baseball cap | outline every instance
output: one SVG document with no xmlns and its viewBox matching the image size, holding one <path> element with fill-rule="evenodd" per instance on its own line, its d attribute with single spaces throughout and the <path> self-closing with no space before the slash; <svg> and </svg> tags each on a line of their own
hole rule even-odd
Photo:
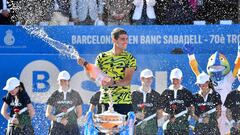
<svg viewBox="0 0 240 135">
<path fill-rule="evenodd" d="M 15 89 L 16 87 L 20 86 L 20 82 L 16 77 L 12 77 L 8 79 L 4 88 L 2 89 L 4 90 L 11 91 Z"/>
<path fill-rule="evenodd" d="M 177 79 L 181 79 L 183 75 L 181 70 L 178 68 L 173 68 L 175 69 L 171 70 L 170 77 L 171 82 L 174 78 Z"/>
<path fill-rule="evenodd" d="M 210 76 L 208 75 L 204 72 L 203 72 L 197 76 L 197 80 L 195 84 L 203 84 L 210 80 Z"/>
<path fill-rule="evenodd" d="M 70 74 L 65 70 L 63 71 L 61 71 L 58 76 L 57 80 L 59 81 L 60 80 L 69 80 L 70 78 Z"/>
<path fill-rule="evenodd" d="M 145 69 L 141 71 L 140 76 L 141 77 L 147 78 L 151 77 L 155 77 L 153 76 L 153 72 L 149 69 Z"/>
</svg>

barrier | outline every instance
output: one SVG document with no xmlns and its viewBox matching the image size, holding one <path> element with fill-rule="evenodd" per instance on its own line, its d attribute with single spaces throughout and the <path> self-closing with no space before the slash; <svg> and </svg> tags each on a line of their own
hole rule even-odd
<svg viewBox="0 0 240 135">
<path fill-rule="evenodd" d="M 132 84 L 132 89 L 136 89 L 140 84 L 139 78 L 140 72 L 145 68 L 149 68 L 153 71 L 156 78 L 152 87 L 161 93 L 170 83 L 169 76 L 170 70 L 176 67 L 180 68 L 183 72 L 183 84 L 193 92 L 198 90 L 195 84 L 195 77 L 188 64 L 188 59 L 186 54 L 173 54 L 175 48 L 180 48 L 185 44 L 193 44 L 195 47 L 196 58 L 203 69 L 205 69 L 209 56 L 216 51 L 220 51 L 227 56 L 232 70 L 237 51 L 237 44 L 240 40 L 239 25 L 206 25 L 208 26 L 193 25 L 169 26 L 123 26 L 129 32 L 129 45 L 127 50 L 133 54 L 136 58 L 138 67 L 133 77 Z M 7 79 L 13 76 L 19 77 L 24 83 L 28 93 L 34 103 L 34 107 L 36 110 L 36 115 L 33 120 L 33 124 L 37 135 L 47 134 L 48 127 L 50 123 L 44 116 L 46 104 L 45 103 L 51 93 L 57 89 L 57 76 L 60 70 L 68 70 L 72 76 L 71 83 L 72 88 L 78 91 L 83 99 L 84 103 L 84 114 L 88 108 L 88 104 L 90 97 L 99 89 L 96 85 L 88 79 L 83 70 L 83 68 L 76 64 L 76 60 L 63 56 L 40 39 L 30 35 L 20 26 L 1 26 L 0 41 L 0 60 L 1 70 L 0 75 L 1 79 L 0 84 L 0 88 L 3 88 Z M 64 43 L 72 45 L 78 50 L 81 56 L 85 58 L 90 62 L 94 63 L 95 58 L 98 53 L 112 49 L 110 34 L 111 30 L 116 27 L 98 26 L 53 26 L 51 27 L 43 27 L 49 36 Z M 0 131 L 3 131 L 8 122 L 0 115 L 0 120 L 3 123 L 0 127 Z M 7 92 L 0 89 L 0 96 L 3 97 Z M 1 99 L 0 105 L 3 104 Z"/>
</svg>

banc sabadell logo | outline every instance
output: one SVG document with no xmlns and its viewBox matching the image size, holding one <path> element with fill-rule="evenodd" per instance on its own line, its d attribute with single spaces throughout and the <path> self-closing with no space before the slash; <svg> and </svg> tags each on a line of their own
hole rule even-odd
<svg viewBox="0 0 240 135">
<path fill-rule="evenodd" d="M 5 45 L 12 46 L 15 42 L 15 38 L 13 34 L 13 31 L 12 30 L 8 30 L 5 32 L 4 41 Z"/>
<path fill-rule="evenodd" d="M 58 84 L 57 77 L 59 72 L 60 72 L 56 65 L 55 65 L 49 61 L 45 60 L 35 60 L 26 65 L 23 69 L 20 75 L 20 80 L 24 83 L 26 90 L 30 97 L 33 102 L 38 103 L 46 103 L 51 94 L 58 89 Z M 83 82 L 90 81 L 85 72 L 84 71 L 80 71 L 71 75 L 70 85 L 72 89 L 78 91 L 82 98 L 84 103 L 89 103 L 90 99 L 95 92 L 90 90 L 85 87 L 82 86 Z M 164 72 L 160 71 L 156 71 L 155 74 L 155 89 L 159 91 L 160 92 L 166 88 L 167 86 L 167 73 L 165 70 Z M 140 84 L 136 85 L 132 84 L 131 87 L 132 90 L 136 90 L 138 89 Z"/>
</svg>

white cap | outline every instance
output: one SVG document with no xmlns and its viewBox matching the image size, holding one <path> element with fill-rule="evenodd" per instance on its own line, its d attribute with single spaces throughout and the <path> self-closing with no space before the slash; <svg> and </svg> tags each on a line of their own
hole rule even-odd
<svg viewBox="0 0 240 135">
<path fill-rule="evenodd" d="M 210 76 L 208 75 L 204 72 L 203 72 L 197 76 L 197 80 L 195 84 L 203 84 L 210 80 Z"/>
<path fill-rule="evenodd" d="M 67 71 L 63 70 L 65 71 L 61 71 L 58 76 L 57 80 L 59 81 L 60 80 L 70 80 L 70 75 Z"/>
<path fill-rule="evenodd" d="M 12 77 L 8 79 L 6 83 L 6 86 L 2 89 L 4 90 L 11 91 L 15 89 L 16 87 L 20 86 L 20 82 L 16 77 Z"/>
<path fill-rule="evenodd" d="M 145 69 L 141 71 L 140 76 L 141 77 L 147 78 L 151 77 L 155 77 L 153 76 L 153 72 L 149 69 Z"/>
<path fill-rule="evenodd" d="M 173 81 L 173 79 L 181 79 L 183 75 L 181 70 L 177 68 L 175 68 L 171 71 L 170 76 L 170 80 Z"/>
</svg>

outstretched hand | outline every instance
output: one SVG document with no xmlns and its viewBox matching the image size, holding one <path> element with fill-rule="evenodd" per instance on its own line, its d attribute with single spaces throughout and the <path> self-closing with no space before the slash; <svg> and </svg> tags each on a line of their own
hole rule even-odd
<svg viewBox="0 0 240 135">
<path fill-rule="evenodd" d="M 182 48 L 184 52 L 189 54 L 190 55 L 194 53 L 194 46 L 190 44 L 184 44 Z"/>
<path fill-rule="evenodd" d="M 77 63 L 82 66 L 84 66 L 84 62 L 87 61 L 83 58 L 79 57 L 77 59 Z"/>
</svg>

